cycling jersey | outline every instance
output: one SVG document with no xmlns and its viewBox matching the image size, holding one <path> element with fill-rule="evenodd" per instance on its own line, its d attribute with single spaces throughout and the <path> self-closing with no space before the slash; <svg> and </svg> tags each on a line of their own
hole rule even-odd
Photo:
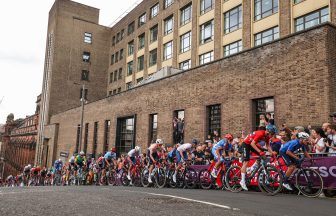
<svg viewBox="0 0 336 216">
<path fill-rule="evenodd" d="M 184 152 L 188 150 L 191 150 L 192 146 L 192 144 L 188 143 L 180 145 L 177 149 L 177 151 L 181 151 Z"/>
<path fill-rule="evenodd" d="M 61 170 L 63 166 L 63 162 L 61 161 L 56 160 L 54 163 L 54 166 L 55 170 L 59 171 L 60 170 Z"/>
<path fill-rule="evenodd" d="M 128 154 L 129 157 L 134 157 L 139 156 L 139 150 L 138 152 L 134 149 L 133 149 L 129 151 Z"/>
<path fill-rule="evenodd" d="M 292 140 L 284 144 L 280 149 L 280 153 L 287 153 L 285 152 L 290 151 L 294 153 L 295 152 L 300 149 L 303 149 L 301 150 L 306 151 L 306 149 L 304 145 L 302 144 L 300 144 L 300 140 L 298 139 L 294 139 L 296 140 Z"/>
<path fill-rule="evenodd" d="M 226 151 L 228 151 L 232 150 L 232 146 L 228 141 L 227 139 L 223 139 L 222 140 L 221 139 L 218 143 L 211 148 L 214 150 L 216 150 L 220 148 Z"/>
<path fill-rule="evenodd" d="M 269 139 L 267 135 L 266 136 L 266 131 L 264 130 L 259 130 L 257 131 L 256 131 L 250 134 L 244 139 L 244 143 L 248 145 L 249 145 L 253 142 L 251 141 L 255 141 L 255 143 L 258 143 L 260 141 L 265 141 L 267 144 L 269 141 Z"/>
<path fill-rule="evenodd" d="M 270 139 L 270 144 L 272 151 L 274 151 L 278 153 L 278 155 L 282 144 L 280 139 L 276 138 L 275 139 L 274 137 Z"/>
<path fill-rule="evenodd" d="M 115 159 L 116 159 L 116 153 L 114 152 L 109 152 L 111 151 L 107 152 L 106 153 L 104 156 L 104 158 L 108 160 Z"/>
<path fill-rule="evenodd" d="M 83 156 L 82 158 L 79 154 L 77 157 L 76 155 L 75 161 L 77 164 L 81 166 L 82 164 L 83 166 L 86 161 L 86 158 Z"/>
</svg>

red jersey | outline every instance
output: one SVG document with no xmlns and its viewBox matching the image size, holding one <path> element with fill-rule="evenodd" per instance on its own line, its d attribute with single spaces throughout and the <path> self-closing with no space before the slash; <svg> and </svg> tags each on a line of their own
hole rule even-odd
<svg viewBox="0 0 336 216">
<path fill-rule="evenodd" d="M 256 131 L 250 134 L 244 139 L 244 143 L 248 145 L 250 145 L 252 142 L 254 140 L 256 144 L 260 141 L 264 141 L 268 143 L 269 142 L 269 138 L 265 133 L 267 132 L 264 130 L 260 130 Z"/>
</svg>

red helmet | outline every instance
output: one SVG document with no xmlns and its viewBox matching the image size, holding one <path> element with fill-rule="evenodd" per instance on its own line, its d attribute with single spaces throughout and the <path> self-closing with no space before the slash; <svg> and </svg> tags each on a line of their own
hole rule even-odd
<svg viewBox="0 0 336 216">
<path fill-rule="evenodd" d="M 112 149 L 111 147 L 111 152 L 116 152 L 116 148 L 114 146 Z"/>
<path fill-rule="evenodd" d="M 234 140 L 233 139 L 233 138 L 232 134 L 226 134 L 224 137 L 230 141 Z"/>
</svg>

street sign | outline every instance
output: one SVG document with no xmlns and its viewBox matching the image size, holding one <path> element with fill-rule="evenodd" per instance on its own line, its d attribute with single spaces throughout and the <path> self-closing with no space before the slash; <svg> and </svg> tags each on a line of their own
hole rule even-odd
<svg viewBox="0 0 336 216">
<path fill-rule="evenodd" d="M 68 157 L 69 155 L 69 153 L 67 152 L 60 152 L 60 156 L 63 157 Z"/>
</svg>

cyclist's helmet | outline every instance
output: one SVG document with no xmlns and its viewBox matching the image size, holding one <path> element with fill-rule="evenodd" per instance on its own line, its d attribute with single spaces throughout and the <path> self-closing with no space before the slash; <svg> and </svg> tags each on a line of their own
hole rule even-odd
<svg viewBox="0 0 336 216">
<path fill-rule="evenodd" d="M 227 134 L 224 136 L 227 140 L 232 141 L 233 139 L 233 135 L 231 134 Z"/>
<path fill-rule="evenodd" d="M 156 144 L 163 144 L 163 140 L 161 139 L 157 139 L 156 142 Z"/>
<path fill-rule="evenodd" d="M 135 151 L 139 152 L 140 151 L 140 147 L 139 146 L 135 146 Z"/>
<path fill-rule="evenodd" d="M 80 153 L 81 156 L 84 156 L 85 153 L 82 151 Z"/>
<path fill-rule="evenodd" d="M 276 127 L 273 125 L 270 124 L 266 126 L 266 129 L 269 133 L 274 134 L 276 133 Z"/>
<path fill-rule="evenodd" d="M 297 137 L 300 139 L 308 139 L 310 137 L 308 133 L 304 132 L 301 132 L 297 134 Z"/>
<path fill-rule="evenodd" d="M 111 152 L 116 152 L 116 148 L 114 146 L 111 150 Z"/>
<path fill-rule="evenodd" d="M 28 164 L 28 165 L 29 170 L 32 166 L 31 164 Z"/>
<path fill-rule="evenodd" d="M 194 140 L 193 138 L 191 143 L 196 145 L 200 142 L 198 140 L 194 138 Z"/>
<path fill-rule="evenodd" d="M 62 162 L 61 157 L 60 159 L 59 157 L 58 162 Z"/>
</svg>

